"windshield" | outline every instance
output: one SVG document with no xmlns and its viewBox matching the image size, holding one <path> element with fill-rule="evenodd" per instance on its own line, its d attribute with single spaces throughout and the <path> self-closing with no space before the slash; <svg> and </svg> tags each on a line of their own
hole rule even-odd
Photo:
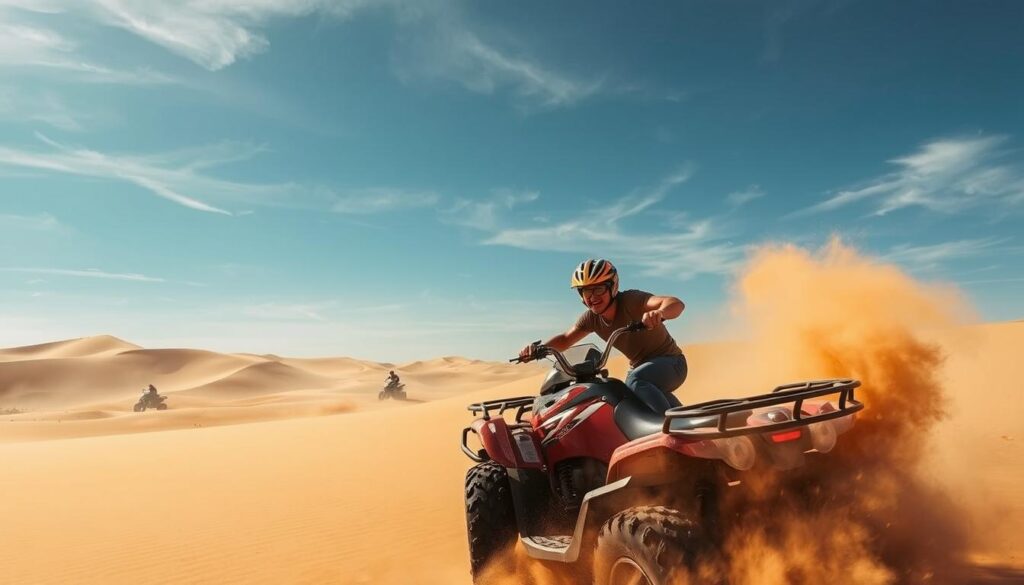
<svg viewBox="0 0 1024 585">
<path fill-rule="evenodd" d="M 601 351 L 597 346 L 591 343 L 575 345 L 562 353 L 568 363 L 575 366 L 588 360 L 588 354 L 591 361 L 595 363 L 601 359 Z M 548 360 L 555 361 L 550 356 Z"/>
</svg>

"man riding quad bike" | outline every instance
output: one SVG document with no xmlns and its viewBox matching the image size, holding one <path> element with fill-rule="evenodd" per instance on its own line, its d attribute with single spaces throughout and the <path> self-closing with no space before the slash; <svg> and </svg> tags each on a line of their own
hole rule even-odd
<svg viewBox="0 0 1024 585">
<path fill-rule="evenodd" d="M 462 432 L 462 451 L 477 464 L 466 473 L 465 502 L 473 583 L 484 584 L 486 565 L 506 558 L 519 541 L 528 557 L 574 576 L 578 582 L 600 585 L 660 585 L 718 583 L 693 570 L 703 557 L 713 557 L 721 544 L 721 530 L 729 515 L 720 505 L 756 475 L 773 473 L 796 477 L 811 458 L 821 457 L 836 447 L 837 437 L 852 427 L 855 413 L 864 407 L 854 398 L 855 380 L 821 380 L 779 386 L 768 394 L 673 407 L 664 412 L 653 411 L 623 382 L 609 376 L 605 367 L 616 339 L 647 328 L 638 321 L 612 331 L 603 352 L 589 343 L 564 351 L 535 342 L 521 362 L 549 357 L 555 364 L 536 395 L 471 404 L 468 409 L 479 417 Z M 469 435 L 475 435 L 482 448 L 471 448 Z"/>
<path fill-rule="evenodd" d="M 387 378 L 385 387 L 379 392 L 378 397 L 379 400 L 385 400 L 389 398 L 400 400 L 405 400 L 407 396 L 404 390 L 404 384 L 400 382 L 400 379 L 396 373 L 392 370 Z"/>
<path fill-rule="evenodd" d="M 640 321 L 646 326 L 632 335 L 618 338 L 614 346 L 630 360 L 630 370 L 624 382 L 642 403 L 655 412 L 662 412 L 681 403 L 673 394 L 685 381 L 688 369 L 685 357 L 663 322 L 681 317 L 686 305 L 675 296 L 662 296 L 635 289 L 620 291 L 618 269 L 607 259 L 587 259 L 577 266 L 571 277 L 571 288 L 576 291 L 586 309 L 568 329 L 544 342 L 545 346 L 564 352 L 592 332 L 608 342 L 611 332 L 633 321 Z M 521 359 L 529 359 L 533 349 L 532 344 L 524 347 L 519 354 Z"/>
<path fill-rule="evenodd" d="M 159 395 L 156 388 L 152 385 L 148 385 L 148 389 L 144 389 L 143 393 L 138 402 L 134 405 L 133 410 L 136 412 L 142 412 L 149 408 L 154 408 L 158 410 L 166 410 L 168 407 L 166 403 L 166 396 Z"/>
</svg>

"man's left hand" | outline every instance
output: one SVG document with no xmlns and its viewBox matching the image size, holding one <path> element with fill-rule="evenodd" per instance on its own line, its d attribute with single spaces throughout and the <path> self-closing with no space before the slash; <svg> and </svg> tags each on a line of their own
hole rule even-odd
<svg viewBox="0 0 1024 585">
<path fill-rule="evenodd" d="M 664 321 L 664 316 L 661 310 L 654 310 L 644 313 L 641 320 L 647 329 L 653 329 Z"/>
</svg>

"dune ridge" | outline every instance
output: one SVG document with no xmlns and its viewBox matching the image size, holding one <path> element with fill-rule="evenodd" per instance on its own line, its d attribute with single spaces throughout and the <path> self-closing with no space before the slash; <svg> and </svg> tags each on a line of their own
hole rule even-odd
<svg viewBox="0 0 1024 585">
<path fill-rule="evenodd" d="M 141 348 L 111 335 L 100 335 L 4 349 L 0 349 L 0 361 L 7 361 L 83 357 L 110 355 Z"/>
</svg>

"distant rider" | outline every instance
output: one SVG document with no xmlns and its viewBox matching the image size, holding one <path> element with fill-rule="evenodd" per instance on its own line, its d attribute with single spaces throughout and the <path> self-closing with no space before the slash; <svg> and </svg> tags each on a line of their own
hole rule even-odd
<svg viewBox="0 0 1024 585">
<path fill-rule="evenodd" d="M 148 389 L 144 389 L 144 399 L 148 401 L 151 404 L 156 404 L 159 396 L 156 387 L 151 384 L 148 385 Z"/>
<path fill-rule="evenodd" d="M 686 379 L 688 370 L 685 356 L 662 322 L 679 317 L 685 308 L 681 299 L 669 296 L 658 296 L 639 290 L 627 290 L 620 293 L 617 270 L 610 261 L 602 259 L 588 259 L 578 265 L 572 276 L 571 287 L 577 291 L 587 309 L 568 330 L 549 339 L 543 344 L 563 352 L 579 342 L 590 333 L 595 333 L 606 341 L 613 331 L 623 327 L 632 321 L 642 321 L 647 330 L 621 335 L 617 339 L 614 346 L 629 359 L 631 368 L 624 382 L 642 402 L 655 412 L 662 413 L 671 407 L 680 405 L 678 399 L 671 395 Z M 520 358 L 530 359 L 533 345 L 528 345 L 520 351 Z"/>
<path fill-rule="evenodd" d="M 389 376 L 386 381 L 386 388 L 389 389 L 397 388 L 400 382 L 400 378 L 392 369 L 389 373 Z"/>
</svg>

